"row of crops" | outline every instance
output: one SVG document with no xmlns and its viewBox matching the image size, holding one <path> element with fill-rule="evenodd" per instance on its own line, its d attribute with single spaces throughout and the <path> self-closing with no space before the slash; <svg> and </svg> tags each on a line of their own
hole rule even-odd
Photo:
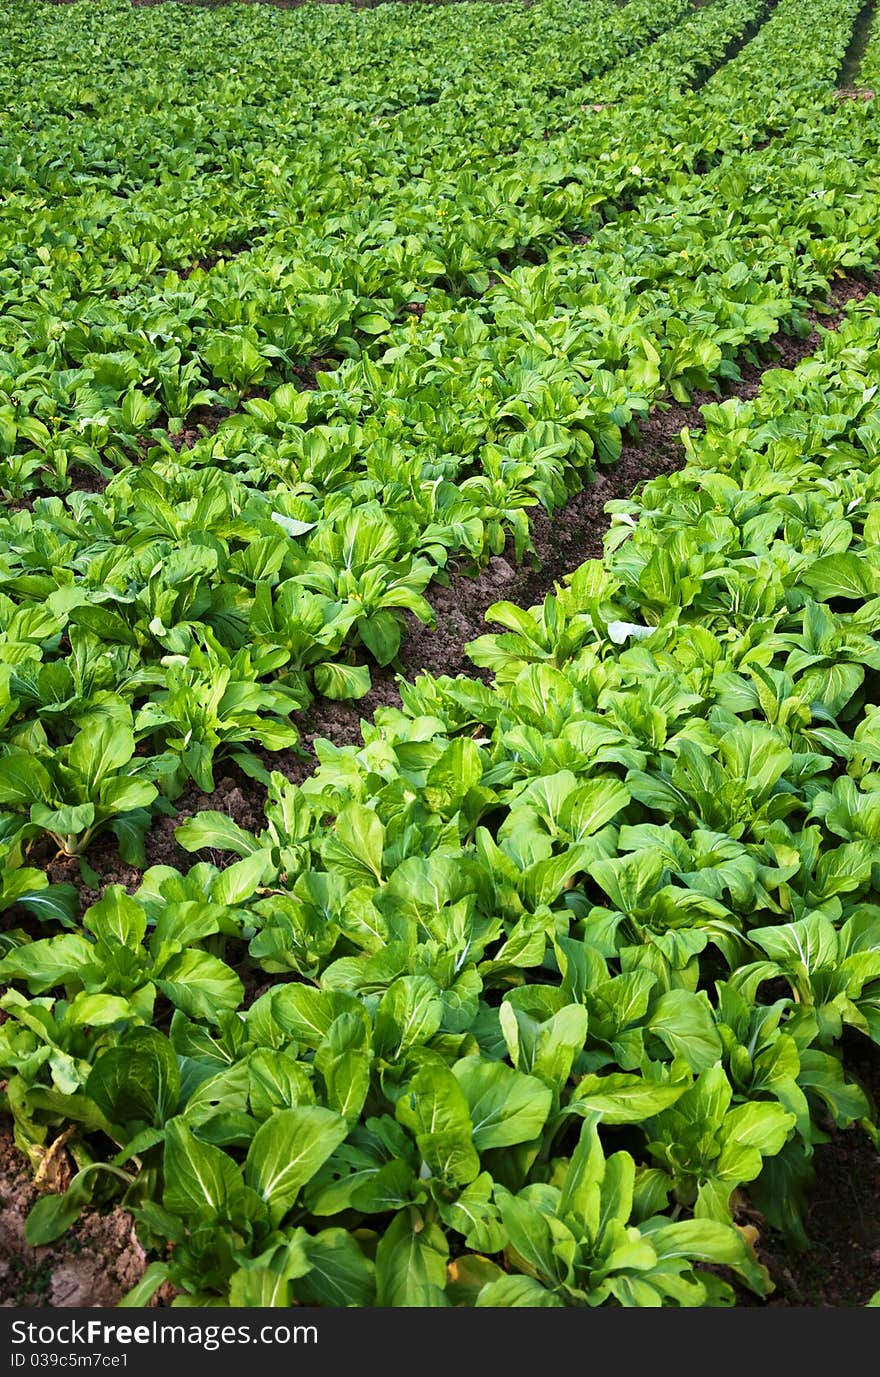
<svg viewBox="0 0 880 1377">
<path fill-rule="evenodd" d="M 796 371 L 771 370 L 754 400 L 706 407 L 704 433 L 686 436 L 686 468 L 614 506 L 606 550 L 533 609 L 497 604 L 470 657 L 492 680 L 421 676 L 364 726 L 363 747 L 318 743 L 318 769 L 299 787 L 283 773 L 312 697 L 361 698 L 373 665 L 395 665 L 408 612 L 430 625 L 429 585 L 474 571 L 504 549 L 529 556 L 531 510 L 558 511 L 665 400 L 736 381 L 780 327 L 802 336 L 834 276 L 878 262 L 880 128 L 870 100 L 839 101 L 835 89 L 861 8 L 857 0 L 645 0 L 448 6 L 156 8 L 0 0 L 8 43 L 0 55 L 0 292 L 0 909 L 0 1100 L 42 1180 L 62 1155 L 77 1169 L 67 1192 L 42 1196 L 27 1225 L 31 1243 L 57 1239 L 86 1206 L 123 1200 L 153 1261 L 125 1304 L 143 1305 L 168 1281 L 181 1305 L 721 1306 L 770 1285 L 738 1210 L 744 1198 L 795 1243 L 827 1124 L 875 1134 L 874 1109 L 843 1056 L 843 1038 L 880 1041 L 876 669 L 880 300 L 868 296 Z M 266 823 L 252 830 L 208 808 L 176 828 L 193 867 L 146 866 L 144 836 L 194 788 L 210 794 L 220 762 L 263 790 Z M 58 850 L 101 895 L 90 907 L 36 862 Z M 99 873 L 108 840 L 140 876 L 127 890 Z M 873 39 L 858 80 L 880 82 L 880 38 Z"/>
</svg>

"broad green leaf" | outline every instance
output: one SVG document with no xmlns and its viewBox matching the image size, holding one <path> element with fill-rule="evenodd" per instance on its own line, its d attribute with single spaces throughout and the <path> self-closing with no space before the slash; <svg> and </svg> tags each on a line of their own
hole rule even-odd
<svg viewBox="0 0 880 1377">
<path fill-rule="evenodd" d="M 26 1242 L 32 1247 L 38 1247 L 53 1242 L 64 1234 L 79 1217 L 85 1207 L 90 1202 L 100 1172 L 114 1176 L 129 1184 L 131 1179 L 125 1172 L 107 1163 L 97 1162 L 84 1167 L 74 1176 L 68 1189 L 64 1193 L 44 1195 L 30 1209 L 25 1224 L 24 1233 Z"/>
<path fill-rule="evenodd" d="M 376 1304 L 381 1307 L 414 1308 L 443 1304 L 442 1295 L 445 1286 L 449 1244 L 439 1226 L 424 1221 L 415 1210 L 402 1210 L 394 1218 L 383 1234 L 376 1251 Z"/>
<path fill-rule="evenodd" d="M 297 983 L 277 987 L 272 993 L 272 1012 L 278 1024 L 288 1034 L 311 1048 L 318 1048 L 327 1036 L 332 1025 L 340 1015 L 351 1012 L 362 1018 L 366 1016 L 361 1002 L 349 994 L 338 991 L 322 991 Z"/>
<path fill-rule="evenodd" d="M 801 575 L 801 580 L 821 602 L 839 598 L 863 601 L 873 595 L 876 581 L 872 569 L 863 556 L 851 551 L 828 555 L 813 561 Z"/>
<path fill-rule="evenodd" d="M 444 1224 L 463 1236 L 467 1246 L 481 1253 L 497 1254 L 504 1246 L 506 1239 L 498 1210 L 493 1201 L 493 1181 L 488 1172 L 483 1172 L 460 1192 L 456 1199 L 449 1203 L 439 1202 L 439 1210 Z"/>
<path fill-rule="evenodd" d="M 166 1126 L 164 1160 L 164 1206 L 172 1213 L 194 1221 L 209 1221 L 228 1216 L 228 1209 L 243 1189 L 240 1171 L 233 1158 L 218 1148 L 199 1140 L 180 1119 L 171 1119 Z"/>
<path fill-rule="evenodd" d="M 175 838 L 185 850 L 192 852 L 204 849 L 214 849 L 222 851 L 230 851 L 244 858 L 260 851 L 260 844 L 253 835 L 247 832 L 227 816 L 215 811 L 204 811 L 197 814 L 175 829 Z"/>
<path fill-rule="evenodd" d="M 503 1223 L 509 1237 L 509 1245 L 517 1254 L 517 1267 L 525 1270 L 553 1290 L 569 1280 L 576 1251 L 576 1239 L 562 1222 L 543 1212 L 534 1204 L 499 1187 L 496 1192 Z"/>
<path fill-rule="evenodd" d="M 480 1291 L 474 1303 L 477 1308 L 563 1308 L 565 1304 L 564 1300 L 537 1280 L 528 1276 L 506 1275 L 485 1285 Z"/>
<path fill-rule="evenodd" d="M 91 718 L 73 739 L 68 752 L 68 765 L 80 775 L 87 790 L 92 793 L 103 779 L 129 762 L 134 754 L 134 734 L 129 725 L 106 718 Z"/>
<path fill-rule="evenodd" d="M 78 836 L 93 827 L 96 819 L 96 810 L 94 803 L 85 803 L 77 805 L 64 805 L 57 808 L 51 808 L 41 803 L 33 803 L 29 815 L 32 823 L 65 839 Z M 66 842 L 67 847 L 71 850 L 71 842 Z"/>
<path fill-rule="evenodd" d="M 370 880 L 381 883 L 385 832 L 384 826 L 374 811 L 358 803 L 350 803 L 338 814 L 333 831 L 322 844 L 322 856 L 328 868 L 336 870 L 355 884 Z"/>
<path fill-rule="evenodd" d="M 473 1126 L 473 1144 L 480 1151 L 534 1141 L 540 1136 L 550 1111 L 552 1100 L 552 1091 L 536 1078 L 522 1074 L 500 1062 L 484 1062 L 478 1057 L 469 1057 L 454 1064 L 453 1073 L 465 1096 Z"/>
<path fill-rule="evenodd" d="M 612 1073 L 600 1075 L 586 1074 L 579 1082 L 567 1107 L 567 1112 L 581 1114 L 596 1112 L 601 1114 L 603 1122 L 609 1124 L 640 1123 L 675 1103 L 689 1087 L 690 1082 L 659 1082 L 649 1081 L 639 1075 L 623 1073 Z"/>
<path fill-rule="evenodd" d="M 375 1014 L 375 1039 L 377 1053 L 389 1059 L 398 1056 L 408 1048 L 428 1042 L 440 1027 L 443 1017 L 444 1005 L 436 984 L 427 976 L 404 976 L 394 982 L 382 997 Z"/>
<path fill-rule="evenodd" d="M 691 1219 L 673 1223 L 657 1222 L 659 1227 L 641 1226 L 661 1263 L 685 1257 L 690 1261 L 719 1264 L 731 1267 L 757 1295 L 765 1295 L 770 1285 L 769 1277 L 765 1268 L 759 1264 L 741 1232 L 732 1225 L 706 1219 Z"/>
<path fill-rule="evenodd" d="M 433 1174 L 449 1184 L 461 1186 L 473 1181 L 480 1172 L 480 1164 L 465 1095 L 452 1072 L 442 1065 L 426 1065 L 415 1075 L 398 1101 L 396 1108 L 397 1119 L 413 1132 L 419 1151 Z"/>
<path fill-rule="evenodd" d="M 191 1017 L 216 1023 L 224 1011 L 236 1009 L 241 1002 L 244 990 L 242 982 L 232 969 L 219 959 L 206 952 L 190 949 L 172 957 L 161 966 L 161 975 L 156 977 L 155 984 L 173 1004 Z"/>
<path fill-rule="evenodd" d="M 163 1262 L 152 1262 L 147 1267 L 140 1279 L 117 1303 L 117 1308 L 146 1308 L 159 1288 L 169 1278 L 169 1269 L 167 1264 Z"/>
<path fill-rule="evenodd" d="M 304 1249 L 310 1270 L 298 1282 L 295 1289 L 300 1304 L 336 1307 L 366 1307 L 374 1304 L 376 1291 L 375 1270 L 373 1263 L 365 1256 L 354 1237 L 344 1228 L 329 1228 L 305 1241 Z"/>
<path fill-rule="evenodd" d="M 107 887 L 102 899 L 87 910 L 83 918 L 83 923 L 100 941 L 111 943 L 115 942 L 134 951 L 140 946 L 146 931 L 146 913 L 139 903 L 128 895 L 121 885 L 114 884 Z"/>
<path fill-rule="evenodd" d="M 714 1065 L 722 1055 L 721 1040 L 706 998 L 682 989 L 673 989 L 662 994 L 656 1002 L 647 1020 L 647 1027 L 665 1043 L 672 1053 L 683 1058 L 692 1071 L 698 1073 Z"/>
<path fill-rule="evenodd" d="M 86 1082 L 85 1091 L 96 1103 L 111 1124 L 130 1126 L 135 1123 L 160 1126 L 175 1112 L 180 1091 L 178 1062 L 170 1043 L 154 1028 L 140 1028 L 132 1031 L 119 1046 L 109 1048 L 98 1057 Z"/>
<path fill-rule="evenodd" d="M 42 802 L 51 796 L 52 784 L 47 770 L 35 756 L 26 753 L 14 752 L 0 759 L 0 803 L 24 805 Z"/>
<path fill-rule="evenodd" d="M 95 959 L 95 946 L 77 934 L 63 934 L 58 937 L 43 939 L 15 948 L 0 961 L 0 980 L 20 979 L 26 982 L 31 993 L 38 994 L 55 986 L 64 985 L 78 978 L 82 969 Z"/>
<path fill-rule="evenodd" d="M 348 1125 L 341 1115 L 315 1104 L 277 1112 L 258 1129 L 249 1148 L 245 1164 L 244 1175 L 246 1183 L 254 1189 L 268 1205 L 274 1222 L 279 1222 L 294 1203 L 301 1189 L 315 1174 L 348 1133 Z"/>
<path fill-rule="evenodd" d="M 288 1308 L 291 1302 L 291 1282 L 304 1276 L 309 1270 L 310 1265 L 306 1252 L 306 1235 L 304 1230 L 297 1230 L 282 1243 L 272 1246 L 264 1253 L 248 1261 L 229 1277 L 229 1305 L 251 1308 Z"/>
<path fill-rule="evenodd" d="M 363 698 L 371 689 L 371 678 L 369 666 L 356 666 L 337 663 L 323 663 L 316 666 L 314 672 L 315 687 L 318 693 L 331 700 L 342 701 Z"/>
<path fill-rule="evenodd" d="M 754 929 L 749 934 L 750 939 L 770 957 L 786 969 L 801 969 L 808 975 L 829 966 L 836 961 L 838 953 L 838 937 L 833 923 L 821 913 L 814 913 L 799 921 Z"/>
</svg>

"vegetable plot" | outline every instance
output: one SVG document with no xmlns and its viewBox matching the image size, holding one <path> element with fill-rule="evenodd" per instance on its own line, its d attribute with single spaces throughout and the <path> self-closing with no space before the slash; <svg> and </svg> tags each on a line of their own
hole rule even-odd
<svg viewBox="0 0 880 1377">
<path fill-rule="evenodd" d="M 148 57 L 128 73 L 126 39 L 179 40 L 180 15 L 168 5 L 143 14 L 109 0 L 52 13 L 59 75 L 24 61 L 19 121 L 36 123 L 34 146 L 3 166 L 14 190 L 0 234 L 10 305 L 0 360 L 2 471 L 8 510 L 0 521 L 1 1101 L 34 1168 L 64 1152 L 75 1170 L 66 1191 L 41 1197 L 26 1226 L 32 1244 L 58 1239 L 85 1208 L 122 1200 L 152 1261 L 123 1304 L 143 1306 L 168 1282 L 178 1305 L 719 1306 L 770 1288 L 743 1205 L 801 1246 L 815 1150 L 833 1125 L 876 1136 L 875 1109 L 847 1063 L 845 1038 L 880 1043 L 876 672 L 880 299 L 868 296 L 796 371 L 769 370 L 755 399 L 704 406 L 705 433 L 685 434 L 686 468 L 613 505 L 604 559 L 586 562 L 537 607 L 497 603 L 469 655 L 492 680 L 421 676 L 363 727 L 362 747 L 317 742 L 318 769 L 299 787 L 283 771 L 311 697 L 357 698 L 399 653 L 406 612 L 431 623 L 427 587 L 506 548 L 528 556 L 530 508 L 558 509 L 663 401 L 736 380 L 780 326 L 799 333 L 836 272 L 878 262 L 877 118 L 870 102 L 836 102 L 833 91 L 858 6 L 850 0 L 596 6 L 588 21 L 574 4 L 213 12 L 184 23 L 257 43 L 257 69 L 280 39 L 281 69 L 259 102 L 257 77 L 217 71 L 192 38 L 179 61 L 197 84 L 189 135 L 156 99 L 153 163 L 122 119 Z M 204 807 L 175 830 L 193 866 L 148 865 L 144 837 L 192 791 L 212 792 L 219 761 L 266 786 L 264 820 L 252 828 Z M 236 188 L 263 224 L 245 251 L 163 274 L 169 244 L 192 261 L 231 226 Z M 124 33 L 107 113 L 89 103 L 87 54 L 112 19 Z M 377 134 L 413 47 L 425 43 L 411 87 L 436 79 L 430 109 Z M 160 249 L 152 235 L 185 153 L 205 185 Z M 296 184 L 282 77 L 302 49 L 304 180 Z M 346 175 L 365 182 L 346 210 L 333 175 L 301 224 L 296 217 L 332 138 Z M 140 876 L 127 890 L 93 868 L 107 835 Z M 33 863 L 54 853 L 77 860 L 95 903 Z M 72 89 L 85 113 L 66 170 L 54 165 Z M 563 53 L 530 93 L 524 38 Z M 69 178 L 95 218 L 81 243 L 64 221 Z M 487 87 L 469 102 L 463 36 L 486 57 Z M 477 178 L 455 140 L 465 127 L 496 179 Z M 24 48 L 44 6 L 30 0 L 9 19 Z M 233 97 L 210 154 L 198 140 L 222 95 Z M 343 71 L 363 41 L 366 88 Z M 325 38 L 338 82 L 314 71 Z M 37 200 L 42 246 L 22 238 Z"/>
</svg>

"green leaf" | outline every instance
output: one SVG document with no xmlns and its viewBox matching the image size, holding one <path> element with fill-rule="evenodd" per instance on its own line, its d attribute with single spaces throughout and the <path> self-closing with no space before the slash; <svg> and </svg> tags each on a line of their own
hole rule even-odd
<svg viewBox="0 0 880 1377">
<path fill-rule="evenodd" d="M 829 966 L 836 962 L 838 954 L 838 937 L 834 924 L 821 913 L 815 913 L 795 922 L 754 929 L 749 934 L 750 939 L 783 968 L 796 971 L 800 969 L 809 974 Z"/>
<path fill-rule="evenodd" d="M 249 856 L 259 851 L 261 846 L 254 836 L 243 829 L 230 818 L 216 811 L 202 811 L 175 829 L 175 838 L 184 849 L 190 852 L 206 849 L 230 851 L 243 857 Z"/>
<path fill-rule="evenodd" d="M 751 796 L 762 799 L 767 796 L 791 764 L 792 752 L 772 731 L 756 725 L 749 724 L 740 726 L 722 736 L 719 743 L 719 752 L 728 770 L 736 779 L 745 783 Z"/>
<path fill-rule="evenodd" d="M 571 1276 L 571 1260 L 575 1255 L 576 1239 L 561 1221 L 546 1214 L 530 1201 L 498 1187 L 496 1193 L 504 1226 L 507 1231 L 510 1247 L 515 1250 L 518 1266 L 534 1274 L 546 1285 L 554 1289 L 564 1284 Z"/>
<path fill-rule="evenodd" d="M 722 1056 L 722 1043 L 705 995 L 700 995 L 681 989 L 673 989 L 662 994 L 656 1002 L 646 1022 L 649 1029 L 665 1043 L 674 1056 L 681 1056 L 696 1074 L 714 1065 Z"/>
<path fill-rule="evenodd" d="M 333 833 L 322 843 L 321 854 L 328 869 L 337 871 L 356 884 L 368 881 L 381 883 L 385 835 L 385 828 L 374 811 L 358 803 L 351 803 L 341 810 L 336 819 Z"/>
<path fill-rule="evenodd" d="M 71 769 L 79 774 L 87 791 L 93 793 L 104 778 L 118 770 L 130 761 L 134 754 L 134 735 L 131 727 L 115 719 L 94 717 L 90 719 L 74 738 L 68 750 L 68 763 Z"/>
<path fill-rule="evenodd" d="M 409 1047 L 427 1043 L 439 1029 L 443 1020 L 444 1006 L 438 987 L 428 976 L 404 976 L 394 981 L 383 996 L 376 1010 L 375 1019 L 375 1042 L 377 1054 L 389 1059 L 398 1056 Z"/>
<path fill-rule="evenodd" d="M 563 1182 L 556 1213 L 570 1222 L 576 1220 L 578 1231 L 595 1244 L 600 1240 L 603 1202 L 602 1189 L 607 1167 L 598 1132 L 598 1116 L 592 1113 L 582 1125 L 580 1135 L 571 1157 Z M 623 1214 L 627 1218 L 632 1200 L 632 1178 Z M 634 1176 L 634 1169 L 630 1167 L 630 1177 Z"/>
<path fill-rule="evenodd" d="M 356 1123 L 370 1087 L 371 1057 L 366 1026 L 363 1019 L 354 1013 L 344 1013 L 335 1019 L 315 1057 L 315 1064 L 324 1081 L 328 1106 L 345 1117 L 349 1123 Z"/>
<path fill-rule="evenodd" d="M 368 666 L 358 666 L 336 663 L 321 663 L 314 668 L 314 681 L 317 692 L 327 698 L 336 701 L 340 701 L 363 698 L 370 690 L 371 686 L 370 670 Z"/>
<path fill-rule="evenodd" d="M 146 931 L 146 913 L 139 903 L 128 895 L 121 885 L 115 884 L 108 886 L 101 900 L 87 909 L 82 922 L 101 942 L 111 943 L 115 942 L 134 951 L 140 946 Z"/>
<path fill-rule="evenodd" d="M 567 1113 L 585 1114 L 599 1112 L 605 1124 L 640 1123 L 673 1104 L 689 1087 L 692 1082 L 651 1082 L 636 1074 L 612 1073 L 605 1075 L 585 1075 L 580 1081 L 567 1107 Z"/>
<path fill-rule="evenodd" d="M 451 1202 L 437 1202 L 441 1217 L 445 1225 L 463 1236 L 467 1247 L 472 1248 L 481 1253 L 498 1253 L 503 1249 L 506 1239 L 498 1210 L 493 1201 L 494 1182 L 488 1172 L 482 1172 Z"/>
<path fill-rule="evenodd" d="M 169 1278 L 169 1266 L 163 1262 L 152 1262 L 148 1266 L 138 1282 L 117 1303 L 117 1308 L 143 1308 L 148 1306 L 150 1301 L 160 1286 Z"/>
<path fill-rule="evenodd" d="M 88 831 L 95 824 L 96 812 L 94 804 L 66 805 L 56 808 L 51 808 L 42 803 L 33 803 L 30 809 L 30 820 L 37 826 L 62 838 L 69 838 Z M 68 850 L 72 848 L 68 842 Z"/>
<path fill-rule="evenodd" d="M 73 1177 L 69 1187 L 59 1195 L 43 1195 L 29 1211 L 25 1224 L 25 1238 L 31 1248 L 40 1248 L 47 1243 L 53 1243 L 74 1224 L 90 1201 L 95 1187 L 95 1174 L 104 1170 L 111 1172 L 127 1181 L 129 1177 L 123 1172 L 99 1162 L 93 1162 Z"/>
<path fill-rule="evenodd" d="M 36 994 L 58 985 L 64 985 L 77 979 L 83 967 L 92 962 L 95 956 L 95 946 L 77 934 L 63 934 L 54 938 L 42 939 L 16 948 L 0 961 L 0 980 L 20 979 L 26 981 L 30 992 Z"/>
<path fill-rule="evenodd" d="M 66 1018 L 71 1025 L 83 1028 L 92 1028 L 107 1027 L 115 1023 L 130 1022 L 137 1017 L 137 1012 L 132 1003 L 122 997 L 103 994 L 88 994 L 81 992 L 71 1001 Z"/>
<path fill-rule="evenodd" d="M 443 1292 L 445 1287 L 448 1252 L 447 1240 L 438 1225 L 424 1222 L 415 1210 L 403 1210 L 395 1216 L 380 1240 L 376 1255 L 376 1304 L 381 1307 L 409 1308 L 440 1305 L 444 1303 Z"/>
<path fill-rule="evenodd" d="M 52 784 L 47 770 L 35 756 L 25 753 L 16 752 L 0 759 L 0 803 L 23 805 L 42 802 L 51 796 Z"/>
<path fill-rule="evenodd" d="M 569 1077 L 574 1059 L 585 1047 L 588 1019 L 587 1010 L 580 1004 L 567 1004 L 540 1023 L 517 1005 L 515 994 L 503 1002 L 498 1014 L 511 1061 L 518 1070 L 533 1074 L 552 1087 L 561 1090 Z M 529 993 L 535 987 L 524 987 Z"/>
<path fill-rule="evenodd" d="M 358 620 L 356 628 L 364 644 L 380 666 L 386 666 L 393 660 L 399 649 L 402 636 L 402 628 L 399 619 L 391 610 L 380 610 Z"/>
<path fill-rule="evenodd" d="M 376 1286 L 374 1265 L 366 1258 L 352 1235 L 344 1228 L 329 1228 L 305 1241 L 305 1252 L 310 1268 L 308 1274 L 302 1277 L 295 1288 L 300 1304 L 336 1307 L 368 1307 L 375 1303 Z"/>
<path fill-rule="evenodd" d="M 110 1048 L 99 1055 L 87 1079 L 85 1089 L 111 1124 L 130 1126 L 138 1123 L 160 1126 L 175 1112 L 180 1092 L 180 1080 L 177 1058 L 168 1040 L 153 1028 L 139 1028 L 131 1031 L 119 1046 Z"/>
<path fill-rule="evenodd" d="M 78 892 L 74 886 L 66 883 L 47 885 L 45 876 L 39 872 L 39 880 L 28 879 L 25 887 L 13 895 L 7 894 L 8 898 L 32 913 L 44 922 L 56 922 L 65 927 L 70 927 L 78 910 Z M 35 873 L 25 869 L 24 876 L 29 877 Z"/>
<path fill-rule="evenodd" d="M 302 1104 L 315 1103 L 315 1093 L 303 1062 L 286 1052 L 261 1047 L 247 1058 L 247 1067 L 250 1086 L 249 1093 L 251 1111 L 257 1119 L 261 1121 L 270 1117 L 277 1109 L 294 1108 Z M 338 1110 L 338 1105 L 329 1106 Z"/>
<path fill-rule="evenodd" d="M 863 557 L 852 551 L 824 556 L 815 560 L 801 575 L 801 580 L 821 602 L 837 597 L 862 601 L 872 596 L 875 590 L 875 581 L 871 567 Z"/>
<path fill-rule="evenodd" d="M 284 530 L 290 537 L 297 538 L 314 529 L 316 523 L 294 519 L 281 513 L 273 511 L 271 515 L 271 520 Z"/>
<path fill-rule="evenodd" d="M 659 1262 L 686 1257 L 689 1261 L 719 1264 L 731 1267 L 757 1295 L 765 1295 L 770 1288 L 770 1279 L 766 1270 L 757 1260 L 742 1234 L 733 1225 L 707 1219 L 692 1219 L 669 1224 L 664 1221 L 654 1228 L 654 1220 L 642 1226 L 643 1232 L 655 1251 Z"/>
<path fill-rule="evenodd" d="M 308 1272 L 310 1265 L 306 1252 L 306 1235 L 304 1230 L 297 1230 L 282 1243 L 273 1246 L 255 1258 L 251 1258 L 229 1278 L 229 1305 L 251 1308 L 287 1308 L 290 1304 L 291 1282 L 302 1277 Z"/>
<path fill-rule="evenodd" d="M 170 1001 L 191 1017 L 217 1023 L 222 1012 L 237 1009 L 245 992 L 242 982 L 232 969 L 216 957 L 202 951 L 191 949 L 170 957 L 161 967 L 161 978 L 157 977 L 154 983 Z"/>
<path fill-rule="evenodd" d="M 240 904 L 254 896 L 262 884 L 267 871 L 271 865 L 271 851 L 266 849 L 257 851 L 228 866 L 221 871 L 211 885 L 211 898 L 214 903 L 232 906 Z"/>
<path fill-rule="evenodd" d="M 352 1012 L 364 1019 L 363 1005 L 356 998 L 343 992 L 318 990 L 303 984 L 296 983 L 277 987 L 273 992 L 272 1011 L 277 1022 L 284 1031 L 310 1048 L 318 1048 L 327 1036 L 333 1023 L 341 1014 Z"/>
<path fill-rule="evenodd" d="M 171 1119 L 166 1126 L 164 1158 L 164 1188 L 163 1204 L 170 1212 L 188 1219 L 210 1221 L 220 1217 L 228 1217 L 229 1207 L 243 1191 L 240 1172 L 234 1160 L 219 1148 L 198 1140 L 181 1119 Z"/>
<path fill-rule="evenodd" d="M 726 1115 L 719 1135 L 721 1148 L 713 1173 L 721 1181 L 726 1183 L 728 1191 L 734 1186 L 753 1179 L 760 1173 L 763 1157 L 776 1155 L 783 1147 L 795 1122 L 795 1115 L 786 1111 L 779 1103 L 752 1101 L 735 1107 Z"/>
<path fill-rule="evenodd" d="M 485 1285 L 478 1294 L 475 1304 L 477 1308 L 564 1308 L 565 1303 L 562 1298 L 533 1278 L 524 1276 L 507 1275 Z"/>
<path fill-rule="evenodd" d="M 279 1222 L 294 1203 L 300 1191 L 347 1136 L 349 1126 L 339 1113 L 315 1105 L 309 1105 L 278 1111 L 257 1130 L 247 1154 L 244 1173 L 246 1183 L 254 1189 L 268 1205 L 274 1223 Z"/>
<path fill-rule="evenodd" d="M 84 1178 L 81 1172 L 64 1193 L 42 1196 L 29 1211 L 25 1226 L 25 1239 L 31 1247 L 43 1246 L 53 1242 L 62 1236 L 79 1218 L 83 1210 L 90 1200 L 93 1186 L 92 1178 Z"/>
<path fill-rule="evenodd" d="M 33 1248 L 53 1242 L 64 1234 L 79 1217 L 86 1205 L 90 1202 L 95 1185 L 97 1173 L 102 1172 L 120 1179 L 128 1186 L 132 1178 L 118 1167 L 102 1162 L 95 1162 L 85 1167 L 76 1174 L 67 1190 L 63 1194 L 42 1196 L 31 1209 L 27 1217 L 24 1232 L 26 1242 Z"/>
<path fill-rule="evenodd" d="M 355 319 L 354 323 L 356 328 L 363 333 L 370 335 L 377 335 L 385 333 L 391 328 L 391 322 L 386 318 L 374 312 L 362 314 Z"/>
<path fill-rule="evenodd" d="M 870 1119 L 871 1110 L 865 1093 L 857 1083 L 846 1080 L 844 1067 L 836 1057 L 812 1047 L 801 1053 L 798 1083 L 805 1092 L 822 1100 L 838 1127 L 847 1127 L 854 1122 Z"/>
<path fill-rule="evenodd" d="M 522 1074 L 501 1062 L 486 1062 L 477 1057 L 469 1057 L 457 1062 L 453 1068 L 453 1073 L 464 1094 L 473 1126 L 473 1144 L 480 1151 L 530 1142 L 540 1137 L 552 1104 L 552 1090 L 536 1078 Z"/>
<path fill-rule="evenodd" d="M 480 1172 L 480 1161 L 472 1139 L 472 1125 L 465 1096 L 452 1072 L 443 1065 L 430 1065 L 422 1068 L 411 1080 L 396 1106 L 396 1118 L 413 1133 L 421 1155 L 433 1174 L 450 1185 L 462 1186 L 474 1180 Z"/>
<path fill-rule="evenodd" d="M 803 1222 L 815 1181 L 815 1174 L 811 1160 L 803 1144 L 795 1139 L 787 1143 L 776 1156 L 765 1159 L 759 1176 L 749 1186 L 749 1195 L 772 1228 L 779 1229 L 796 1249 L 806 1249 L 809 1245 Z"/>
</svg>

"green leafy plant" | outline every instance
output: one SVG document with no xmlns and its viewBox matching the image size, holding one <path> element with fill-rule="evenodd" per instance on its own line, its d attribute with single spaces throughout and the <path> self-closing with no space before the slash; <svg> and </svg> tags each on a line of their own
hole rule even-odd
<svg viewBox="0 0 880 1377">
<path fill-rule="evenodd" d="M 67 746 L 53 750 L 39 727 L 28 736 L 26 749 L 12 747 L 0 760 L 0 802 L 17 821 L 16 842 L 26 846 L 45 832 L 66 856 L 81 856 L 98 833 L 109 828 L 116 835 L 124 860 L 143 861 L 143 836 L 149 824 L 149 809 L 159 794 L 154 782 L 175 767 L 173 757 L 137 757 L 130 713 L 123 705 L 113 716 L 92 716 Z"/>
</svg>

